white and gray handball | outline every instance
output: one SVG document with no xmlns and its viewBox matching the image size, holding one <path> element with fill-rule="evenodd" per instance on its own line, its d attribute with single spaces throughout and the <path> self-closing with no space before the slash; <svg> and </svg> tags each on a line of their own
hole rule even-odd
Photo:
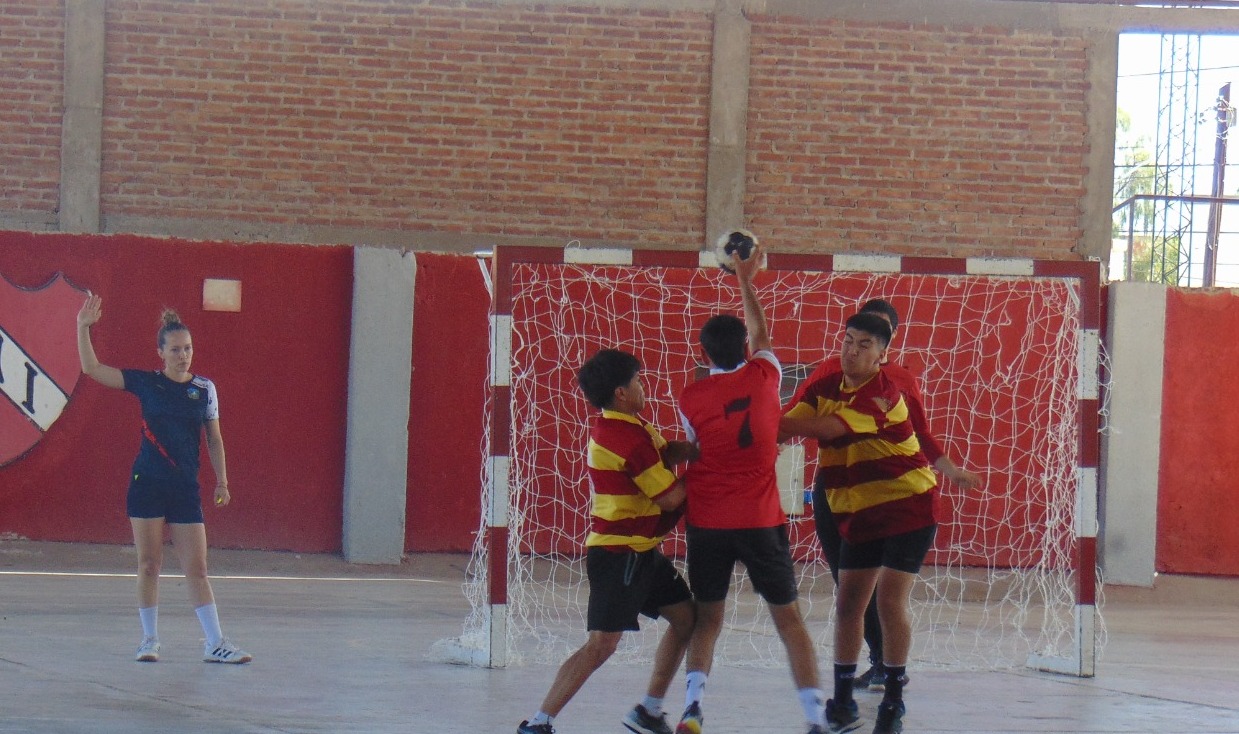
<svg viewBox="0 0 1239 734">
<path fill-rule="evenodd" d="M 732 254 L 736 254 L 741 260 L 747 260 L 751 254 L 758 240 L 751 232 L 741 229 L 726 232 L 717 240 L 714 250 L 718 264 L 729 273 L 734 273 L 735 271 L 731 264 Z"/>
</svg>

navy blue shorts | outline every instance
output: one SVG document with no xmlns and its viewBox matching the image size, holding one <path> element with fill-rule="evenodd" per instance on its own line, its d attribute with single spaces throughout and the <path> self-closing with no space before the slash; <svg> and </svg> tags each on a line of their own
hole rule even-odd
<svg viewBox="0 0 1239 734">
<path fill-rule="evenodd" d="M 199 485 L 181 477 L 138 472 L 132 475 L 127 494 L 127 515 L 131 518 L 145 519 L 164 518 L 168 523 L 187 524 L 199 524 L 204 522 Z"/>
</svg>

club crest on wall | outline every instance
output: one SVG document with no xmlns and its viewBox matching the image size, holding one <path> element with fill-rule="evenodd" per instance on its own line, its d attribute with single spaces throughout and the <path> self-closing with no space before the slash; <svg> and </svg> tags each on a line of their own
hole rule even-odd
<svg viewBox="0 0 1239 734">
<path fill-rule="evenodd" d="M 76 344 L 75 318 L 87 293 L 71 284 L 59 273 L 42 286 L 31 289 L 19 287 L 0 274 L 0 467 L 20 458 L 41 439 L 61 415 L 81 374 Z"/>
</svg>

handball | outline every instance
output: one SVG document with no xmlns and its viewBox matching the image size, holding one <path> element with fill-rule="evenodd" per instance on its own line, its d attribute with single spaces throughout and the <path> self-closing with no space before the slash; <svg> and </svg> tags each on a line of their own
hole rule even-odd
<svg viewBox="0 0 1239 734">
<path fill-rule="evenodd" d="M 748 260 L 757 242 L 756 236 L 746 230 L 733 230 L 721 236 L 715 244 L 715 254 L 720 267 L 731 273 L 735 272 L 731 264 L 732 254 L 736 255 L 742 260 Z"/>
</svg>

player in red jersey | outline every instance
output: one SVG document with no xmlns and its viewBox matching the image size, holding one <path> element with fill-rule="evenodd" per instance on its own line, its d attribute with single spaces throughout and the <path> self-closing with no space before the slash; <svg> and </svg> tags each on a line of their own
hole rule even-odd
<svg viewBox="0 0 1239 734">
<path fill-rule="evenodd" d="M 757 245 L 747 259 L 732 255 L 744 307 L 744 321 L 729 315 L 714 315 L 701 329 L 700 342 L 710 363 L 710 375 L 684 389 L 679 402 L 689 440 L 696 443 L 700 453 L 684 474 L 687 493 L 687 554 L 689 583 L 698 604 L 698 621 L 688 648 L 686 708 L 676 734 L 699 734 L 702 729 L 702 696 L 723 622 L 724 608 L 735 563 L 743 562 L 755 590 L 764 598 L 786 651 L 810 733 L 824 732 L 824 696 L 820 688 L 816 654 L 798 606 L 796 581 L 789 546 L 786 518 L 780 506 L 775 471 L 781 410 L 779 391 L 782 369 L 772 350 L 765 314 L 754 291 L 753 278 L 761 267 L 763 252 Z M 746 337 L 754 353 L 746 360 Z"/>
<path fill-rule="evenodd" d="M 881 365 L 883 373 L 896 384 L 906 401 L 910 418 L 923 453 L 941 474 L 963 489 L 975 489 L 981 486 L 981 476 L 959 467 L 946 453 L 941 443 L 929 427 L 924 408 L 918 375 L 904 366 L 888 359 Z M 882 635 L 875 594 L 866 608 L 864 619 L 864 637 L 869 649 L 869 668 L 855 677 L 854 686 L 880 692 L 885 686 L 885 672 L 882 659 Z M 832 574 L 837 584 L 839 549 L 841 540 L 823 493 L 815 484 L 813 499 L 815 529 Z M 808 387 L 818 380 L 841 371 L 840 359 L 837 354 L 826 359 L 801 384 L 793 400 L 785 408 L 785 412 L 798 404 Z M 899 325 L 898 311 L 887 300 L 876 298 L 866 301 L 860 308 L 860 313 L 870 313 L 883 317 L 890 325 L 893 340 Z"/>
<path fill-rule="evenodd" d="M 903 698 L 907 658 L 911 647 L 911 624 L 908 609 L 911 588 L 936 531 L 932 497 L 937 482 L 918 441 L 904 395 L 882 367 L 892 333 L 888 321 L 871 313 L 859 313 L 848 319 L 841 354 L 841 371 L 811 383 L 781 423 L 782 436 L 808 436 L 819 440 L 819 468 L 815 485 L 826 500 L 842 540 L 839 549 L 836 600 L 834 694 L 826 708 L 826 723 L 831 732 L 853 731 L 862 724 L 851 692 L 862 642 L 864 611 L 876 589 L 881 626 L 886 636 L 882 650 L 886 670 L 885 695 L 879 707 L 875 734 L 902 732 Z"/>
<path fill-rule="evenodd" d="M 587 361 L 578 372 L 578 384 L 589 402 L 601 411 L 592 422 L 586 458 L 592 496 L 591 531 L 586 540 L 589 593 L 586 643 L 563 662 L 538 712 L 518 726 L 517 734 L 553 734 L 552 721 L 592 674 L 614 653 L 624 631 L 639 629 L 638 615 L 667 619 L 669 625 L 658 646 L 645 699 L 628 712 L 621 723 L 634 734 L 671 734 L 662 710 L 663 697 L 683 657 L 694 623 L 694 606 L 687 584 L 658 547 L 664 534 L 677 523 L 685 496 L 684 486 L 668 466 L 693 458 L 696 449 L 686 442 L 667 442 L 656 428 L 639 417 L 646 401 L 637 357 L 615 349 L 603 349 Z"/>
</svg>

